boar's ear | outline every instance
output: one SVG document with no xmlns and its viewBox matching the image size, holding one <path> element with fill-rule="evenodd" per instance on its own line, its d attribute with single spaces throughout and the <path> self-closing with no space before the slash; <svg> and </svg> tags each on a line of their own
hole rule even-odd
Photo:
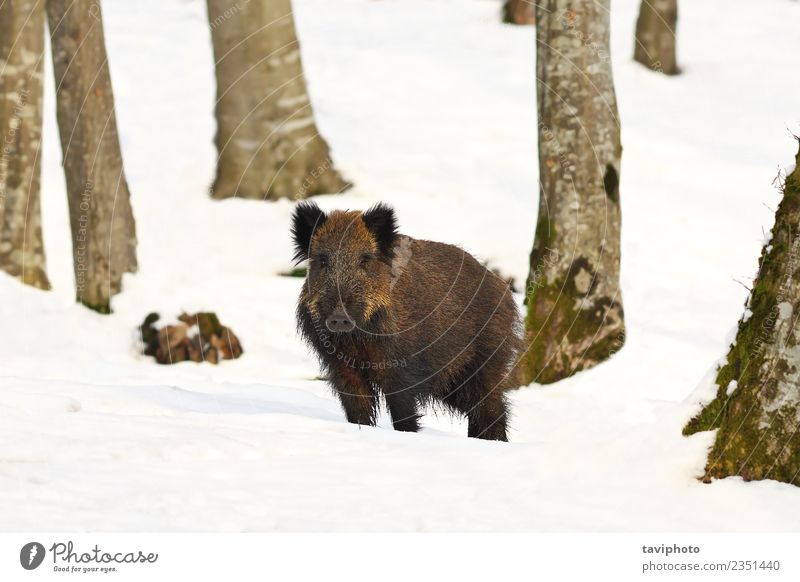
<svg viewBox="0 0 800 582">
<path fill-rule="evenodd" d="M 393 209 L 384 203 L 378 203 L 363 213 L 363 220 L 368 229 L 374 237 L 382 254 L 386 257 L 390 257 L 394 243 L 398 233 L 396 219 Z"/>
<path fill-rule="evenodd" d="M 292 223 L 291 232 L 295 246 L 295 253 L 293 257 L 293 261 L 298 262 L 308 259 L 310 245 L 312 237 L 316 229 L 320 228 L 327 218 L 327 216 L 314 202 L 301 202 L 296 208 L 292 218 Z"/>
</svg>

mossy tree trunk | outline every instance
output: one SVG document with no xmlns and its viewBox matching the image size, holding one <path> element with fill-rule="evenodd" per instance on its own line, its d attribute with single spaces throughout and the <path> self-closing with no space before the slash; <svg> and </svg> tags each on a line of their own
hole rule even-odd
<svg viewBox="0 0 800 582">
<path fill-rule="evenodd" d="M 678 9 L 677 0 L 642 0 L 636 26 L 634 60 L 655 71 L 670 75 L 675 75 L 679 73 L 676 57 L 676 30 L 678 15 Z"/>
<path fill-rule="evenodd" d="M 215 139 L 218 153 L 217 175 L 212 188 L 212 197 L 221 199 L 235 196 L 254 199 L 303 198 L 314 194 L 340 192 L 348 186 L 333 166 L 328 145 L 318 132 L 305 82 L 290 0 L 253 1 L 231 4 L 230 0 L 207 0 L 208 14 L 214 53 L 217 87 L 216 118 L 218 127 Z"/>
<path fill-rule="evenodd" d="M 536 0 L 505 0 L 503 7 L 502 20 L 507 23 L 521 25 L 530 25 L 535 24 L 535 6 Z"/>
<path fill-rule="evenodd" d="M 771 239 L 762 250 L 759 270 L 752 289 L 744 316 L 740 319 L 736 339 L 716 377 L 717 395 L 684 429 L 684 435 L 700 431 L 718 429 L 705 469 L 704 480 L 738 475 L 747 480 L 771 479 L 797 484 L 800 467 L 800 152 L 797 153 L 795 170 L 785 181 L 783 198 L 777 210 Z"/>
<path fill-rule="evenodd" d="M 100 0 L 47 0 L 47 16 L 50 29 L 56 88 L 57 115 L 69 204 L 77 301 L 104 314 L 110 312 L 110 298 L 121 290 L 121 280 L 124 273 L 135 272 L 137 267 L 135 226 L 128 187 L 124 172 L 115 115 L 112 87 L 105 45 Z"/>
<path fill-rule="evenodd" d="M 0 4 L 0 268 L 28 285 L 49 290 L 41 226 L 40 195 L 42 116 L 42 71 L 44 39 L 44 8 L 40 0 L 8 0 Z"/>
<path fill-rule="evenodd" d="M 537 78 L 540 203 L 527 287 L 526 350 L 520 366 L 520 382 L 552 383 L 603 361 L 621 347 L 624 341 L 623 311 L 619 286 L 620 234 L 619 178 L 621 152 L 620 131 L 609 51 L 609 0 L 545 0 L 537 4 Z"/>
</svg>

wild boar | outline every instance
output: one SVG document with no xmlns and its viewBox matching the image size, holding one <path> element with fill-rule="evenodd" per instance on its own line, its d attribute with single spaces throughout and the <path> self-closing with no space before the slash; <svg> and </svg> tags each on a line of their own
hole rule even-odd
<svg viewBox="0 0 800 582">
<path fill-rule="evenodd" d="M 468 437 L 506 441 L 509 410 L 506 394 L 521 347 L 521 320 L 508 283 L 489 271 L 467 252 L 453 245 L 415 239 L 398 233 L 395 212 L 385 204 L 377 204 L 365 212 L 343 211 L 323 212 L 315 203 L 299 203 L 291 219 L 296 261 L 308 260 L 308 270 L 296 311 L 299 332 L 316 353 L 327 378 L 341 402 L 348 422 L 374 426 L 382 394 L 396 431 L 419 431 L 419 406 L 441 403 L 448 410 L 468 418 Z"/>
</svg>

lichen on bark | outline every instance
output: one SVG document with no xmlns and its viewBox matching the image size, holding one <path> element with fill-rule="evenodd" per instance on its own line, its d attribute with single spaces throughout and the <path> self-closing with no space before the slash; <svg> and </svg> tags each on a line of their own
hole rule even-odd
<svg viewBox="0 0 800 582">
<path fill-rule="evenodd" d="M 619 184 L 621 152 L 619 125 L 609 50 L 609 1 L 548 0 L 537 4 L 537 87 L 540 190 L 539 212 L 527 284 L 526 350 L 519 366 L 521 384 L 554 382 L 602 362 L 621 348 L 625 340 L 624 315 L 619 287 L 620 227 Z"/>
<path fill-rule="evenodd" d="M 49 290 L 41 225 L 40 198 L 42 115 L 42 72 L 44 37 L 44 5 L 36 0 L 15 0 L 0 3 L 0 269 L 34 287 Z"/>
<path fill-rule="evenodd" d="M 51 47 L 56 90 L 56 110 L 68 198 L 77 302 L 99 313 L 111 313 L 111 296 L 121 291 L 123 274 L 137 271 L 135 223 L 123 163 L 118 133 L 108 58 L 106 53 L 101 5 L 100 0 L 47 0 L 46 9 L 51 39 Z"/>
<path fill-rule="evenodd" d="M 702 480 L 738 475 L 746 480 L 771 479 L 796 484 L 800 469 L 800 330 L 800 184 L 800 152 L 797 153 L 795 170 L 784 180 L 782 200 L 777 210 L 771 239 L 762 249 L 758 273 L 749 297 L 745 314 L 739 321 L 735 343 L 731 345 L 724 364 L 719 368 L 716 378 L 717 394 L 684 428 L 685 435 L 707 430 L 718 430 L 710 453 Z"/>
<path fill-rule="evenodd" d="M 211 188 L 211 196 L 216 199 L 239 197 L 262 200 L 283 198 L 302 199 L 316 194 L 341 192 L 351 186 L 340 175 L 333 163 L 327 142 L 320 134 L 315 121 L 305 79 L 290 0 L 270 0 L 266 2 L 245 2 L 232 4 L 227 0 L 206 0 L 215 61 L 217 96 L 215 111 L 217 130 L 215 140 L 218 156 L 216 177 Z"/>
<path fill-rule="evenodd" d="M 677 75 L 680 71 L 677 63 L 676 52 L 676 34 L 678 15 L 678 5 L 677 0 L 642 0 L 635 30 L 635 41 L 634 60 L 640 63 L 654 71 L 668 75 Z"/>
</svg>

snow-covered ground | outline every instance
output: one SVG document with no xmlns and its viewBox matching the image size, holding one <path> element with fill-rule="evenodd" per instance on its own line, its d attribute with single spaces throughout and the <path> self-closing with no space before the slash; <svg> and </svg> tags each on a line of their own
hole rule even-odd
<svg viewBox="0 0 800 582">
<path fill-rule="evenodd" d="M 104 0 L 106 31 L 124 156 L 138 226 L 140 273 L 128 278 L 110 316 L 100 316 L 74 304 L 67 213 L 49 69 L 44 152 L 43 213 L 52 292 L 38 292 L 0 274 L 0 528 L 4 530 L 688 530 L 723 531 L 800 530 L 800 488 L 773 482 L 745 483 L 735 478 L 704 485 L 697 481 L 712 434 L 683 438 L 679 431 L 709 387 L 696 388 L 721 356 L 745 301 L 747 284 L 779 198 L 771 183 L 779 167 L 791 164 L 795 146 L 786 128 L 800 133 L 800 81 L 796 73 L 800 4 L 787 0 L 709 0 L 682 3 L 678 49 L 684 75 L 666 79 L 631 61 L 637 0 L 613 0 L 613 58 L 623 131 L 623 289 L 629 341 L 613 361 L 557 385 L 528 387 L 513 393 L 514 417 L 510 445 L 466 439 L 464 423 L 428 414 L 420 434 L 394 433 L 385 416 L 377 429 L 349 426 L 295 330 L 292 311 L 302 281 L 277 275 L 290 266 L 289 202 L 211 201 L 206 192 L 214 171 L 213 75 L 209 34 L 202 0 Z M 363 208 L 380 199 L 395 205 L 404 233 L 459 244 L 523 281 L 537 212 L 534 30 L 499 24 L 499 0 L 294 0 L 306 69 L 319 126 L 340 168 L 357 186 L 345 195 L 319 198 L 323 207 Z M 174 315 L 181 310 L 213 309 L 241 336 L 245 357 L 219 365 L 160 366 L 136 353 L 136 327 L 150 310 Z"/>
</svg>

